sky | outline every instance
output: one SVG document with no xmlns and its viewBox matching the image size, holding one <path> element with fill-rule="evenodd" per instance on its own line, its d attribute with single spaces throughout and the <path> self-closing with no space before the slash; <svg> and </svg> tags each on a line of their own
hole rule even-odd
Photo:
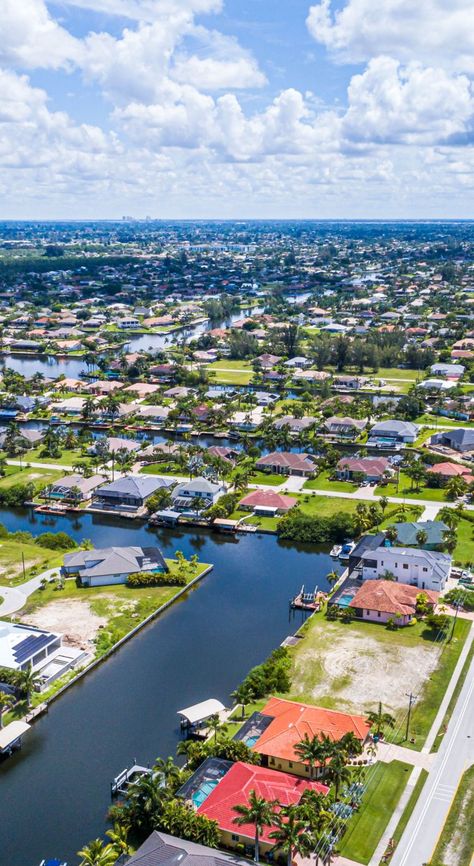
<svg viewBox="0 0 474 866">
<path fill-rule="evenodd" d="M 0 219 L 90 219 L 151 216 L 158 219 L 255 218 L 375 219 L 474 218 L 474 18 L 472 0 L 315 0 L 185 0 L 0 0 Z"/>
</svg>

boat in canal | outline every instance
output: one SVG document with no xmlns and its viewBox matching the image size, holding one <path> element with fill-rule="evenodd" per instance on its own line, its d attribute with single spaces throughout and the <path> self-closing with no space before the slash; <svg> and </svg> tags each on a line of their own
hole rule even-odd
<svg viewBox="0 0 474 866">
<path fill-rule="evenodd" d="M 333 558 L 338 558 L 342 550 L 342 546 L 336 544 L 331 548 L 330 555 Z"/>
</svg>

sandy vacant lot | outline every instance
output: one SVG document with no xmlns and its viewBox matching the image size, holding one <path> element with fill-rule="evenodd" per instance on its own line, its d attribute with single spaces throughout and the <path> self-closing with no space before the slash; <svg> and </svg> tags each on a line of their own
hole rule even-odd
<svg viewBox="0 0 474 866">
<path fill-rule="evenodd" d="M 22 621 L 54 632 L 62 633 L 67 644 L 93 652 L 95 648 L 93 642 L 100 627 L 107 625 L 107 618 L 100 616 L 93 612 L 88 601 L 64 599 L 50 602 L 36 611 L 22 618 Z"/>
<path fill-rule="evenodd" d="M 395 711 L 406 703 L 405 693 L 411 690 L 416 694 L 436 665 L 439 647 L 421 641 L 412 646 L 397 645 L 396 640 L 390 645 L 381 642 L 369 634 L 362 634 L 350 628 L 342 630 L 338 627 L 331 639 L 332 624 L 326 622 L 324 626 L 325 644 L 309 646 L 295 655 L 292 690 L 295 696 L 302 695 L 310 696 L 316 703 L 324 697 L 326 703 L 335 703 L 338 708 L 353 711 L 368 711 L 381 700 L 387 710 Z"/>
</svg>

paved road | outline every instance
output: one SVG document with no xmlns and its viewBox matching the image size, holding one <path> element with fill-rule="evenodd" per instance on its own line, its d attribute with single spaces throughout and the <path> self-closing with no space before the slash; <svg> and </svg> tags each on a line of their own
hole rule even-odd
<svg viewBox="0 0 474 866">
<path fill-rule="evenodd" d="M 465 681 L 440 749 L 435 758 L 429 775 L 417 804 L 391 861 L 392 866 L 421 866 L 429 862 L 448 813 L 453 798 L 463 772 L 474 763 L 474 664 L 472 664 Z"/>
<path fill-rule="evenodd" d="M 12 587 L 0 586 L 0 597 L 4 598 L 0 606 L 0 616 L 7 616 L 12 614 L 21 609 L 30 595 L 39 588 L 43 578 L 48 580 L 54 574 L 58 574 L 58 567 L 49 569 L 34 577 L 28 581 L 16 587 Z"/>
</svg>

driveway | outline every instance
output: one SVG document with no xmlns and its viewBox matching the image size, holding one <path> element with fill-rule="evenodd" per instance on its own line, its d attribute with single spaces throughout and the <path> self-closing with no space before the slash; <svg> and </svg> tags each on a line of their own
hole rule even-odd
<svg viewBox="0 0 474 866">
<path fill-rule="evenodd" d="M 0 586 L 0 597 L 4 598 L 0 606 L 0 616 L 8 616 L 20 610 L 25 604 L 29 596 L 39 588 L 43 579 L 49 580 L 52 575 L 57 575 L 59 569 L 56 567 L 45 571 L 19 586 L 15 587 Z"/>
</svg>

